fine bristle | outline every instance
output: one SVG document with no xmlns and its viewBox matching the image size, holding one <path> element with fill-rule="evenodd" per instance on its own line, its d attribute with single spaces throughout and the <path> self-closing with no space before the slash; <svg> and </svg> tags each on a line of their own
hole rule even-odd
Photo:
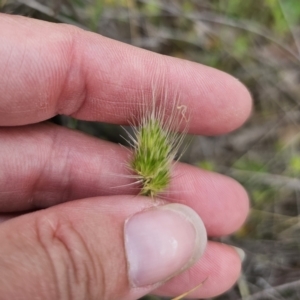
<svg viewBox="0 0 300 300">
<path fill-rule="evenodd" d="M 142 110 L 139 117 L 135 119 L 133 130 L 134 134 L 129 136 L 130 141 L 129 143 L 133 148 L 133 158 L 131 162 L 130 167 L 137 176 L 142 184 L 140 194 L 154 198 L 164 191 L 170 185 L 172 167 L 179 148 L 183 141 L 185 133 L 177 133 L 182 126 L 182 122 L 186 123 L 184 127 L 186 130 L 187 126 L 186 111 L 186 106 L 179 105 L 177 98 L 173 101 L 171 112 L 169 109 L 169 116 L 167 117 L 166 109 L 167 99 L 166 94 L 163 101 L 158 102 L 153 93 L 152 107 Z"/>
</svg>

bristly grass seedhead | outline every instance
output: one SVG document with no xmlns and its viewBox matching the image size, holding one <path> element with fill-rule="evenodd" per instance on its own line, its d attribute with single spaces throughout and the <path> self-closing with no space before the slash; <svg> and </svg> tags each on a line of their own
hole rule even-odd
<svg viewBox="0 0 300 300">
<path fill-rule="evenodd" d="M 186 106 L 179 106 L 176 100 L 171 114 L 167 120 L 165 111 L 166 107 L 162 107 L 167 103 L 159 104 L 153 99 L 153 107 L 148 110 L 143 111 L 138 124 L 134 128 L 134 136 L 130 137 L 134 149 L 133 158 L 130 167 L 136 174 L 138 178 L 138 182 L 142 184 L 140 194 L 154 198 L 166 189 L 170 183 L 171 177 L 171 172 L 175 157 L 184 137 L 184 133 L 179 134 L 177 131 L 183 120 L 187 121 L 185 117 Z"/>
<path fill-rule="evenodd" d="M 154 119 L 150 119 L 143 123 L 141 127 L 137 132 L 136 138 L 137 140 L 137 146 L 134 152 L 134 157 L 132 163 L 132 168 L 142 178 L 142 185 L 141 194 L 147 196 L 153 197 L 166 188 L 170 181 L 171 173 L 170 175 L 171 164 L 174 157 L 168 135 L 162 128 L 162 125 L 159 120 Z"/>
</svg>

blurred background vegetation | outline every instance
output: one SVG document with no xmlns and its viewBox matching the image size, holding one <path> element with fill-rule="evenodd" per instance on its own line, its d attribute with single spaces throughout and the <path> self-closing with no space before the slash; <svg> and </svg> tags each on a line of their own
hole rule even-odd
<svg viewBox="0 0 300 300">
<path fill-rule="evenodd" d="M 300 0 L 263 0 L 259 1 L 219 0 L 168 0 L 162 1 L 146 0 L 0 0 L 1 12 L 19 14 L 48 21 L 69 23 L 133 45 L 164 54 L 194 61 L 223 70 L 240 79 L 251 91 L 254 101 L 253 117 L 242 128 L 229 135 L 217 137 L 194 137 L 190 146 L 183 156 L 183 160 L 198 167 L 223 173 L 235 178 L 247 188 L 251 199 L 251 214 L 246 224 L 233 236 L 221 238 L 221 241 L 243 248 L 246 252 L 247 258 L 244 263 L 242 275 L 237 283 L 231 290 L 215 299 L 300 299 L 300 113 L 299 105 L 300 87 Z M 119 142 L 120 127 L 112 125 L 79 121 L 63 116 L 58 116 L 52 121 L 115 142 Z M 147 296 L 142 299 L 161 299 L 153 296 Z"/>
</svg>

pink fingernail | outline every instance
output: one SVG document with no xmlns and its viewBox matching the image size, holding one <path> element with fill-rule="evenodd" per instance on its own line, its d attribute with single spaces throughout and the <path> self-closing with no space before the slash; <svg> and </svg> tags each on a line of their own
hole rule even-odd
<svg viewBox="0 0 300 300">
<path fill-rule="evenodd" d="M 128 268 L 129 280 L 133 286 L 138 287 L 150 285 L 165 281 L 170 278 L 187 269 L 197 261 L 203 253 L 207 242 L 206 230 L 202 221 L 198 215 L 189 207 L 179 204 L 168 204 L 168 205 L 156 207 L 149 210 L 138 213 L 127 220 L 125 224 L 125 245 L 128 264 Z"/>
</svg>

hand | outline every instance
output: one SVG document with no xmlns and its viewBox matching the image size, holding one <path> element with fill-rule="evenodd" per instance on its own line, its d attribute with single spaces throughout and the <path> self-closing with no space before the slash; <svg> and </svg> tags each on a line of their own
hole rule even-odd
<svg viewBox="0 0 300 300">
<path fill-rule="evenodd" d="M 153 201 L 146 197 L 132 196 L 132 190 L 125 186 L 131 179 L 119 175 L 126 174 L 127 151 L 118 145 L 102 141 L 75 131 L 44 122 L 57 114 L 63 114 L 80 119 L 125 124 L 139 109 L 142 100 L 151 103 L 151 84 L 157 81 L 157 89 L 167 87 L 170 104 L 174 87 L 179 92 L 181 102 L 188 107 L 190 114 L 190 133 L 211 135 L 229 132 L 242 124 L 251 112 L 251 99 L 248 92 L 240 82 L 227 74 L 202 65 L 145 51 L 71 26 L 54 24 L 15 16 L 0 15 L 0 209 L 2 221 L 0 228 L 0 287 L 2 299 L 136 299 L 154 290 L 155 294 L 174 297 L 191 289 L 207 278 L 203 286 L 193 293 L 193 297 L 212 297 L 227 290 L 238 278 L 241 266 L 238 252 L 232 247 L 212 241 L 206 242 L 205 224 L 208 236 L 215 237 L 229 234 L 238 229 L 245 220 L 248 210 L 248 196 L 240 184 L 229 178 L 180 163 L 175 166 L 169 201 Z M 141 90 L 149 92 L 141 98 Z"/>
</svg>

